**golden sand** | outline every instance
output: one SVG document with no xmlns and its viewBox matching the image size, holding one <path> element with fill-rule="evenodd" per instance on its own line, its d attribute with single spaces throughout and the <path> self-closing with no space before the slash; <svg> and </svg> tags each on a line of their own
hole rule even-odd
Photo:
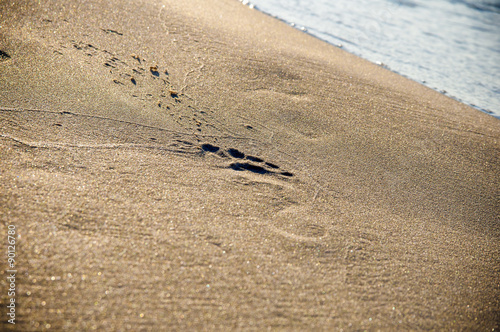
<svg viewBox="0 0 500 332">
<path fill-rule="evenodd" d="M 484 330 L 498 329 L 500 313 L 499 121 L 431 90 L 316 39 L 233 0 L 179 1 L 22 1 L 0 1 L 0 196 L 1 238 L 6 247 L 8 225 L 16 226 L 16 325 L 7 323 L 7 268 L 2 267 L 2 328 L 22 331 L 55 330 L 143 331 L 236 330 Z"/>
</svg>

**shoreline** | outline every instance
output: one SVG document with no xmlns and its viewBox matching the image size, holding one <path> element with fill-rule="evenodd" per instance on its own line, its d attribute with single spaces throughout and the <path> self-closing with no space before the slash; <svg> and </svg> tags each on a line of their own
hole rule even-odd
<svg viewBox="0 0 500 332">
<path fill-rule="evenodd" d="M 0 50 L 10 57 L 0 59 L 0 235 L 6 240 L 10 224 L 16 228 L 16 316 L 19 323 L 14 326 L 2 319 L 0 326 L 7 330 L 160 330 L 232 330 L 451 329 L 499 329 L 500 299 L 497 281 L 500 263 L 498 208 L 500 125 L 489 116 L 426 87 L 348 53 L 233 0 L 169 2 L 138 1 L 125 3 L 96 0 L 89 3 L 51 1 L 40 5 L 22 0 L 12 5 L 0 4 Z M 6 269 L 2 269 L 1 287 L 7 286 Z M 1 303 L 9 301 L 8 293 L 0 294 Z"/>
<path fill-rule="evenodd" d="M 304 26 L 296 26 L 294 22 L 289 21 L 276 15 L 266 11 L 258 6 L 249 2 L 245 3 L 244 1 L 238 0 L 244 5 L 249 7 L 249 8 L 260 12 L 284 23 L 294 28 L 326 43 L 343 50 L 353 55 L 366 60 L 374 64 L 406 78 L 426 87 L 443 95 L 489 115 L 493 116 L 495 118 L 500 120 L 500 114 L 495 114 L 495 111 L 480 106 L 449 93 L 441 87 L 434 87 L 427 84 L 427 82 L 420 79 L 414 78 L 387 65 L 378 61 L 373 61 L 356 52 L 347 50 L 340 44 L 336 44 L 322 37 L 311 32 Z"/>
</svg>

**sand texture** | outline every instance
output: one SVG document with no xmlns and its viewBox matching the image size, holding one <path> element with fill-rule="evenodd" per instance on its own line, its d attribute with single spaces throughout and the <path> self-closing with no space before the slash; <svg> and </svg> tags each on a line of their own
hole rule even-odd
<svg viewBox="0 0 500 332">
<path fill-rule="evenodd" d="M 0 6 L 0 236 L 2 255 L 0 329 L 22 331 L 63 330 L 73 331 L 304 330 L 325 331 L 392 330 L 498 330 L 500 318 L 500 121 L 316 39 L 233 0 L 40 1 L 2 0 Z M 8 225 L 16 225 L 16 326 L 7 323 L 6 306 L 8 294 L 6 247 Z"/>
</svg>

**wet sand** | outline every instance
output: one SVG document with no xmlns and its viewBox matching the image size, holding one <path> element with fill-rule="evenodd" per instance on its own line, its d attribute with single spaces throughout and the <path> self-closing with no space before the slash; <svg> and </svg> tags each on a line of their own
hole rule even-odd
<svg viewBox="0 0 500 332">
<path fill-rule="evenodd" d="M 500 313 L 499 177 L 500 121 L 318 40 L 233 0 L 188 1 L 181 2 L 54 1 L 38 4 L 28 1 L 0 2 L 0 235 L 6 244 L 8 225 L 16 226 L 16 326 L 7 323 L 6 304 L 9 300 L 6 257 L 2 263 L 1 294 L 2 329 L 23 331 L 56 330 L 274 330 L 498 330 Z"/>
</svg>

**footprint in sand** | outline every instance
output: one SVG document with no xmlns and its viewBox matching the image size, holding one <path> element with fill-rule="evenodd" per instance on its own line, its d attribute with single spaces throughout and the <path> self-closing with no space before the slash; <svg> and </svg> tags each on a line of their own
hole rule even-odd
<svg viewBox="0 0 500 332">
<path fill-rule="evenodd" d="M 293 204 L 277 212 L 269 227 L 272 232 L 291 240 L 301 242 L 317 242 L 329 236 L 327 225 L 332 224 L 327 214 L 315 212 L 310 206 L 305 206 L 301 204 Z M 295 222 L 290 223 L 291 220 Z"/>
<path fill-rule="evenodd" d="M 272 163 L 266 162 L 261 158 L 253 156 L 248 155 L 234 148 L 228 148 L 225 152 L 219 147 L 208 143 L 201 146 L 202 151 L 216 154 L 224 158 L 235 159 L 242 160 L 231 163 L 227 168 L 237 171 L 249 171 L 253 173 L 260 174 L 270 174 L 279 175 L 287 177 L 292 177 L 295 175 L 293 173 L 285 171 L 281 171 L 279 166 Z"/>
</svg>

